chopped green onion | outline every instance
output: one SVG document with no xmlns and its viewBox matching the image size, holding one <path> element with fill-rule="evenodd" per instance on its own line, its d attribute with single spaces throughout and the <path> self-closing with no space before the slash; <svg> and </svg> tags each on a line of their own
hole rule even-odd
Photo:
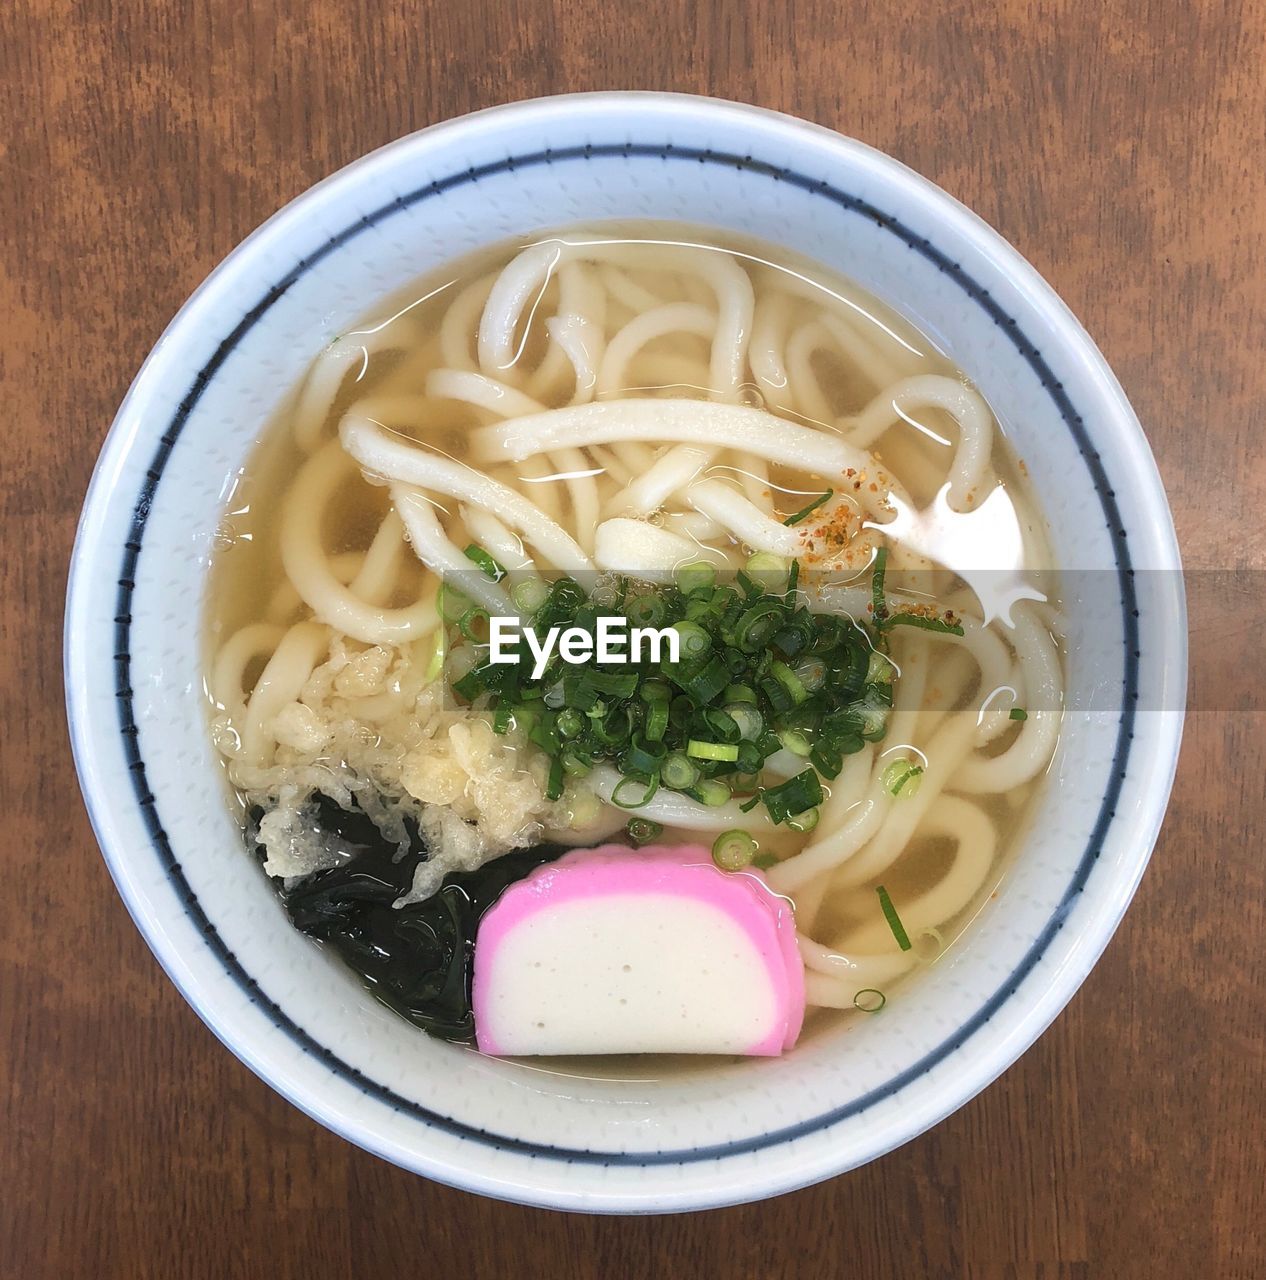
<svg viewBox="0 0 1266 1280">
<path fill-rule="evenodd" d="M 783 616 L 784 606 L 780 600 L 765 599 L 745 611 L 740 618 L 734 632 L 734 639 L 739 648 L 748 653 L 755 653 L 766 645 L 778 628 Z"/>
<path fill-rule="evenodd" d="M 675 676 L 676 681 L 698 706 L 712 702 L 724 688 L 728 680 L 728 673 L 723 663 L 717 657 L 712 657 L 701 667 L 694 667 L 690 672 Z"/>
<path fill-rule="evenodd" d="M 907 612 L 898 612 L 887 615 L 879 625 L 886 630 L 898 625 L 904 625 L 940 634 L 964 635 L 964 629 L 961 625 L 933 616 Z"/>
<path fill-rule="evenodd" d="M 433 682 L 442 672 L 446 655 L 447 639 L 446 628 L 439 626 L 436 630 L 433 651 L 426 668 L 425 679 L 427 683 Z"/>
<path fill-rule="evenodd" d="M 795 674 L 804 689 L 810 692 L 815 692 L 824 686 L 826 676 L 826 665 L 820 658 L 812 657 L 799 664 L 795 669 Z"/>
<path fill-rule="evenodd" d="M 820 814 L 819 808 L 811 808 L 798 815 L 787 819 L 786 824 L 789 829 L 798 833 L 809 833 L 818 825 Z"/>
<path fill-rule="evenodd" d="M 906 951 L 910 950 L 912 944 L 888 893 L 883 886 L 879 886 L 877 890 L 884 916 L 901 950 Z"/>
<path fill-rule="evenodd" d="M 837 744 L 830 742 L 822 742 L 814 744 L 809 756 L 811 762 L 819 773 L 830 780 L 834 780 L 842 770 L 844 752 Z M 862 741 L 859 734 L 857 740 L 860 748 Z"/>
<path fill-rule="evenodd" d="M 699 561 L 678 568 L 674 576 L 677 587 L 684 594 L 710 587 L 715 583 L 716 573 L 714 566 L 704 561 Z"/>
<path fill-rule="evenodd" d="M 1009 713 L 1009 719 L 1013 721 L 1018 721 L 1022 722 L 1027 720 L 1028 714 L 1025 709 L 1018 707 L 1013 707 Z"/>
<path fill-rule="evenodd" d="M 799 511 L 787 517 L 783 522 L 785 526 L 794 526 L 800 523 L 834 496 L 832 488 L 827 490 Z"/>
<path fill-rule="evenodd" d="M 699 711 L 697 719 L 702 723 L 696 725 L 696 729 L 706 729 L 708 738 L 727 744 L 737 743 L 741 738 L 738 722 L 725 710 L 712 707 L 706 707 Z"/>
<path fill-rule="evenodd" d="M 866 988 L 858 991 L 854 997 L 854 1006 L 860 1011 L 873 1014 L 882 1010 L 886 1003 L 886 997 L 881 991 L 871 988 Z"/>
<path fill-rule="evenodd" d="M 651 842 L 663 834 L 663 826 L 656 822 L 643 818 L 633 818 L 627 824 L 626 831 L 636 847 L 640 847 Z"/>
<path fill-rule="evenodd" d="M 894 665 L 885 655 L 877 650 L 872 650 L 869 655 L 867 668 L 865 676 L 865 683 L 891 683 L 894 675 Z"/>
<path fill-rule="evenodd" d="M 876 550 L 872 580 L 872 619 L 876 626 L 881 625 L 887 613 L 887 608 L 884 583 L 888 551 L 886 547 L 882 546 Z"/>
<path fill-rule="evenodd" d="M 639 677 L 635 671 L 612 672 L 591 670 L 583 673 L 580 678 L 583 684 L 601 693 L 624 699 L 630 698 L 637 689 Z"/>
<path fill-rule="evenodd" d="M 522 615 L 531 616 L 538 612 L 550 595 L 550 585 L 541 578 L 532 576 L 517 583 L 510 589 L 511 600 Z"/>
<path fill-rule="evenodd" d="M 617 784 L 612 793 L 611 803 L 621 808 L 632 809 L 641 807 L 649 802 L 658 790 L 659 782 L 658 776 L 647 781 L 626 776 Z M 642 788 L 641 793 L 633 792 L 630 788 Z"/>
<path fill-rule="evenodd" d="M 627 603 L 625 610 L 627 617 L 636 627 L 655 627 L 665 618 L 666 608 L 663 601 L 658 595 L 649 592 L 634 598 Z"/>
<path fill-rule="evenodd" d="M 551 794 L 566 777 L 583 777 L 602 761 L 619 769 L 613 802 L 629 809 L 645 805 L 661 786 L 707 805 L 722 806 L 732 798 L 746 812 L 763 803 L 774 823 L 805 834 L 819 821 L 823 779 L 838 777 L 847 756 L 884 737 L 892 712 L 896 667 L 885 655 L 885 620 L 908 615 L 889 615 L 882 587 L 887 553 L 880 548 L 875 561 L 871 595 L 879 617 L 857 621 L 813 612 L 798 589 L 800 563 L 758 552 L 732 585 L 719 585 L 715 569 L 704 563 L 682 565 L 672 585 L 632 584 L 628 578 L 606 574 L 589 595 L 576 579 L 511 575 L 511 597 L 537 629 L 572 626 L 592 635 L 604 610 L 620 610 L 634 624 L 672 627 L 680 642 L 678 660 L 614 665 L 596 659 L 576 666 L 554 654 L 540 679 L 529 679 L 522 664 L 491 664 L 478 650 L 487 612 L 450 585 L 441 597 L 441 615 L 459 626 L 468 641 L 447 658 L 447 677 L 455 695 L 487 710 L 498 733 L 520 732 L 545 755 Z M 769 759 L 781 750 L 804 761 L 802 772 L 773 786 L 760 785 Z M 922 770 L 902 759 L 883 777 L 892 795 L 910 795 L 918 785 Z M 501 567 L 473 543 L 467 559 L 490 574 Z M 454 638 L 439 627 L 439 643 Z"/>
<path fill-rule="evenodd" d="M 556 722 L 557 730 L 562 738 L 574 738 L 582 732 L 585 726 L 585 717 L 575 709 L 569 707 L 561 711 Z"/>
<path fill-rule="evenodd" d="M 724 804 L 731 799 L 732 793 L 730 787 L 716 779 L 704 779 L 691 789 L 691 794 L 694 799 L 708 807 L 716 807 Z"/>
<path fill-rule="evenodd" d="M 464 554 L 478 566 L 491 579 L 495 582 L 499 582 L 506 574 L 507 570 L 485 550 L 476 544 L 472 543 L 465 548 Z"/>
<path fill-rule="evenodd" d="M 473 668 L 465 675 L 451 683 L 452 691 L 468 702 L 474 702 L 484 691 L 481 669 Z"/>
<path fill-rule="evenodd" d="M 480 606 L 474 606 L 466 610 L 459 620 L 459 629 L 465 638 L 471 640 L 479 640 L 486 635 L 485 627 L 489 620 L 489 613 Z"/>
<path fill-rule="evenodd" d="M 755 741 L 764 730 L 764 719 L 753 702 L 738 701 L 726 703 L 725 712 L 733 721 L 737 727 L 740 739 L 747 742 Z"/>
<path fill-rule="evenodd" d="M 635 776 L 643 775 L 648 776 L 659 771 L 666 755 L 666 749 L 662 742 L 648 742 L 641 739 L 639 735 L 634 735 L 631 745 L 622 758 L 621 763 L 626 772 Z"/>
<path fill-rule="evenodd" d="M 440 586 L 437 598 L 438 612 L 444 621 L 451 624 L 459 623 L 461 619 L 472 606 L 472 601 L 448 583 L 444 583 Z"/>
<path fill-rule="evenodd" d="M 746 831 L 739 829 L 733 829 L 724 832 L 716 838 L 712 847 L 712 857 L 715 864 L 722 869 L 728 871 L 740 871 L 751 865 L 758 848 L 757 841 Z"/>
<path fill-rule="evenodd" d="M 920 778 L 924 771 L 923 767 L 915 765 L 904 759 L 894 761 L 886 767 L 881 776 L 881 784 L 894 796 L 912 797 L 918 790 Z"/>
<path fill-rule="evenodd" d="M 775 854 L 766 851 L 757 853 L 753 858 L 750 865 L 754 868 L 762 870 L 769 869 L 779 864 L 779 859 Z"/>
<path fill-rule="evenodd" d="M 671 687 L 662 680 L 649 679 L 642 682 L 639 691 L 641 698 L 648 703 L 660 701 L 667 703 L 672 697 Z"/>
<path fill-rule="evenodd" d="M 770 667 L 771 675 L 787 692 L 793 704 L 797 705 L 807 700 L 810 693 L 794 671 L 784 663 L 774 661 Z"/>
<path fill-rule="evenodd" d="M 698 657 L 712 647 L 712 639 L 704 628 L 692 621 L 680 621 L 671 626 L 679 637 L 681 661 L 684 661 Z"/>
<path fill-rule="evenodd" d="M 700 769 L 681 752 L 673 752 L 665 757 L 660 772 L 660 777 L 663 785 L 672 790 L 683 791 L 693 786 L 700 778 Z"/>
<path fill-rule="evenodd" d="M 563 793 L 564 785 L 564 767 L 561 758 L 551 760 L 545 793 L 546 799 L 552 802 L 560 799 Z"/>
<path fill-rule="evenodd" d="M 788 572 L 788 563 L 784 558 L 768 552 L 758 552 L 749 559 L 745 567 L 746 571 L 749 575 L 768 575 L 781 577 Z"/>
<path fill-rule="evenodd" d="M 785 822 L 788 818 L 802 813 L 821 804 L 825 797 L 817 774 L 812 767 L 776 786 L 765 788 L 760 794 L 771 819 L 775 825 Z"/>
</svg>

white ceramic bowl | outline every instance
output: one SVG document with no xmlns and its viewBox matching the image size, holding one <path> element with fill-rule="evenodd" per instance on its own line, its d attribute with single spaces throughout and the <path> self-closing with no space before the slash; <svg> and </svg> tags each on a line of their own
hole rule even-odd
<svg viewBox="0 0 1266 1280">
<path fill-rule="evenodd" d="M 996 233 L 938 189 L 886 156 L 820 128 L 745 106 L 676 95 L 602 94 L 541 100 L 482 112 L 397 141 L 322 182 L 251 235 L 195 293 L 154 348 L 120 409 L 92 480 L 74 554 L 65 637 L 69 713 L 78 768 L 97 835 L 123 899 L 168 974 L 219 1037 L 254 1070 L 321 1123 L 407 1169 L 485 1194 L 557 1208 L 633 1212 L 702 1208 L 770 1196 L 855 1167 L 911 1138 L 962 1104 L 1006 1068 L 1065 1005 L 1106 944 L 1141 876 L 1166 806 L 1180 738 L 1186 655 L 1178 554 L 1165 496 L 1138 422 L 1095 346 L 1048 286 Z M 565 223 L 628 216 L 677 219 L 755 234 L 805 253 L 859 280 L 937 340 L 982 388 L 1023 456 L 1048 514 L 1059 563 L 1107 574 L 1106 604 L 1072 613 L 1068 717 L 1062 746 L 1032 834 L 1000 892 L 949 957 L 901 994 L 898 1008 L 813 1039 L 785 1058 L 698 1071 L 672 1083 L 570 1079 L 430 1040 L 376 1004 L 338 963 L 291 928 L 227 812 L 204 721 L 200 639 L 206 571 L 217 523 L 243 461 L 270 413 L 328 338 L 405 280 L 478 246 Z M 1165 570 L 1166 591 L 1139 592 L 1137 570 Z"/>
</svg>

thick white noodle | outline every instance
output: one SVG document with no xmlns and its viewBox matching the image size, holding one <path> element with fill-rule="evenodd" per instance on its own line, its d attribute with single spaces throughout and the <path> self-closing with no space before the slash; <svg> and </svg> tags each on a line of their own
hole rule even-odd
<svg viewBox="0 0 1266 1280">
<path fill-rule="evenodd" d="M 616 333 L 608 343 L 597 376 L 597 394 L 609 396 L 628 385 L 628 370 L 633 359 L 648 343 L 672 334 L 681 333 L 712 339 L 716 333 L 718 317 L 708 308 L 691 303 L 670 303 L 639 315 Z"/>
<path fill-rule="evenodd" d="M 799 326 L 790 336 L 785 346 L 785 357 L 790 386 L 794 388 L 796 409 L 800 415 L 815 422 L 826 424 L 831 423 L 835 416 L 829 398 L 821 386 L 813 362 L 813 357 L 818 350 L 831 345 L 831 336 L 816 319 Z"/>
<path fill-rule="evenodd" d="M 592 561 L 567 532 L 541 512 L 539 507 L 514 490 L 495 481 L 476 469 L 390 435 L 374 423 L 349 413 L 339 430 L 344 449 L 365 469 L 385 479 L 491 509 L 552 564 L 570 571 L 592 569 Z"/>
<path fill-rule="evenodd" d="M 332 440 L 304 463 L 293 483 L 283 510 L 280 534 L 281 557 L 286 575 L 316 617 L 344 634 L 367 643 L 398 644 L 430 633 L 439 619 L 432 601 L 425 598 L 410 606 L 396 609 L 378 608 L 353 593 L 334 573 L 322 546 L 321 532 L 322 518 L 337 489 L 352 470 L 352 464 L 337 440 Z"/>
<path fill-rule="evenodd" d="M 522 392 L 484 374 L 448 369 L 432 371 L 427 380 L 428 395 L 471 403 L 501 418 L 506 418 L 546 412 L 544 404 Z M 590 553 L 598 514 L 598 493 L 589 459 L 577 448 L 552 450 L 549 456 L 560 482 L 566 485 L 572 502 L 572 533 L 577 543 Z"/>
<path fill-rule="evenodd" d="M 408 533 L 411 546 L 419 559 L 438 576 L 453 574 L 459 580 L 461 593 L 474 600 L 494 616 L 515 617 L 517 612 L 507 592 L 473 568 L 472 563 L 458 547 L 447 537 L 437 516 L 434 503 L 422 493 L 405 485 L 393 484 L 390 490 L 393 503 Z"/>
<path fill-rule="evenodd" d="M 261 674 L 247 703 L 241 736 L 241 759 L 245 764 L 265 764 L 275 743 L 271 730 L 272 722 L 282 708 L 297 700 L 313 670 L 327 654 L 330 637 L 330 629 L 316 622 L 301 622 L 290 628 L 273 653 Z"/>
<path fill-rule="evenodd" d="M 791 301 L 785 293 L 777 292 L 758 299 L 754 314 L 752 338 L 749 348 L 749 362 L 758 388 L 767 403 L 782 411 L 794 411 L 796 406 L 785 361 L 785 347 L 787 330 L 790 319 Z"/>
<path fill-rule="evenodd" d="M 799 471 L 837 479 L 849 470 L 874 474 L 875 458 L 838 438 L 782 419 L 759 409 L 691 400 L 649 400 L 625 399 L 569 407 L 476 429 L 470 436 L 471 455 L 480 461 L 519 460 L 566 445 L 583 446 L 621 441 L 666 441 L 707 445 L 720 443 Z M 886 495 L 863 486 L 860 495 L 865 508 L 873 512 L 887 511 Z"/>
<path fill-rule="evenodd" d="M 942 375 L 925 374 L 908 378 L 882 390 L 859 415 L 840 424 L 848 439 L 859 448 L 869 448 L 896 422 L 909 419 L 923 409 L 932 408 L 942 409 L 954 418 L 959 428 L 959 438 L 949 472 L 949 503 L 954 510 L 962 512 L 973 505 L 972 498 L 979 498 L 989 465 L 993 441 L 993 419 L 988 407 L 978 393 L 952 378 Z"/>
<path fill-rule="evenodd" d="M 736 538 L 755 550 L 774 554 L 790 560 L 803 552 L 804 542 L 802 532 L 797 527 L 789 527 L 774 519 L 722 480 L 705 479 L 690 485 L 685 492 L 685 499 L 693 508 L 724 526 Z"/>
<path fill-rule="evenodd" d="M 806 997 L 809 1004 L 821 1007 L 852 1008 L 858 992 L 862 990 L 882 990 L 911 968 L 915 962 L 914 954 L 898 951 L 875 954 L 857 954 L 850 945 L 847 951 L 835 949 L 814 941 L 801 933 L 798 938 L 800 953 L 806 967 Z"/>
<path fill-rule="evenodd" d="M 689 538 L 643 521 L 618 517 L 602 522 L 596 529 L 594 559 L 599 568 L 636 574 L 652 581 L 667 582 L 672 580 L 674 570 L 690 563 L 704 561 L 726 568 L 729 563 L 727 553 L 718 548 L 702 546 Z"/>
<path fill-rule="evenodd" d="M 660 788 L 647 803 L 627 810 L 629 817 L 642 817 L 673 828 L 714 832 L 734 827 L 760 832 L 775 829 L 761 806 L 743 814 L 737 801 L 732 800 L 718 806 L 705 806 L 684 795 Z M 586 777 L 595 792 L 605 803 L 612 804 L 615 790 L 623 780 L 623 776 L 610 765 L 598 765 Z M 637 784 L 630 783 L 622 795 L 627 799 L 638 799 L 641 793 Z"/>
<path fill-rule="evenodd" d="M 454 299 L 445 312 L 440 328 L 440 349 L 445 364 L 455 369 L 478 371 L 477 357 L 473 349 L 472 337 L 477 331 L 478 318 L 485 305 L 498 273 L 492 272 L 467 285 Z"/>
<path fill-rule="evenodd" d="M 974 756 L 961 764 L 952 777 L 953 790 L 971 793 L 1002 793 L 1034 777 L 1048 765 L 1054 752 L 1059 730 L 1063 689 L 1058 653 L 1051 638 L 1025 602 L 1013 606 L 1014 642 L 1028 701 L 1027 717 L 1020 725 L 1015 741 L 999 754 L 987 757 Z M 1005 714 L 1000 701 L 997 711 L 999 715 Z"/>
<path fill-rule="evenodd" d="M 883 821 L 863 846 L 858 845 L 842 863 L 836 877 L 837 885 L 850 886 L 863 884 L 887 870 L 909 844 L 915 830 L 958 766 L 969 748 L 975 728 L 975 714 L 959 712 L 949 716 L 931 740 L 920 747 L 926 762 L 916 793 L 889 799 Z M 894 757 L 887 754 L 877 762 L 872 789 L 888 794 L 883 781 L 884 770 Z"/>
<path fill-rule="evenodd" d="M 694 445 L 683 444 L 674 446 L 656 460 L 650 469 L 637 476 L 628 485 L 608 499 L 602 513 L 607 516 L 630 515 L 648 515 L 662 507 L 669 498 L 693 480 L 710 462 L 716 451 Z"/>
<path fill-rule="evenodd" d="M 214 658 L 209 681 L 209 694 L 221 709 L 238 714 L 244 709 L 246 691 L 245 686 L 246 673 L 251 664 L 259 658 L 273 653 L 287 631 L 285 627 L 269 622 L 249 623 L 240 628 L 221 645 Z"/>
<path fill-rule="evenodd" d="M 929 809 L 915 830 L 913 839 L 947 836 L 954 841 L 955 848 L 952 861 L 941 879 L 923 892 L 901 901 L 899 911 L 901 922 L 911 938 L 926 930 L 946 925 L 978 897 L 993 865 L 997 846 L 997 833 L 994 824 L 979 806 L 961 797 L 943 794 Z M 850 948 L 859 952 L 882 952 L 896 944 L 887 921 L 880 917 L 867 924 L 854 928 L 848 935 Z"/>
<path fill-rule="evenodd" d="M 480 367 L 490 375 L 504 377 L 515 366 L 519 353 L 516 345 L 524 313 L 532 301 L 541 297 L 551 274 L 561 263 L 579 260 L 626 265 L 646 261 L 646 249 L 620 241 L 567 242 L 547 241 L 524 250 L 499 275 L 488 298 L 480 321 L 478 343 Z M 750 336 L 754 294 L 749 277 L 728 253 L 698 253 L 675 246 L 656 246 L 657 266 L 674 267 L 702 277 L 716 297 L 719 315 L 713 338 L 711 390 L 721 398 L 736 398 L 746 366 L 746 346 Z"/>
<path fill-rule="evenodd" d="M 503 524 L 494 514 L 479 506 L 464 504 L 459 509 L 462 520 L 472 537 L 505 568 L 510 571 L 532 571 L 535 567 L 534 562 L 528 553 L 521 538 Z"/>
<path fill-rule="evenodd" d="M 794 895 L 795 890 L 827 871 L 832 871 L 848 861 L 880 830 L 892 806 L 893 797 L 877 772 L 862 799 L 850 807 L 839 826 L 819 836 L 798 854 L 769 871 L 768 877 L 772 885 L 780 892 Z"/>
</svg>

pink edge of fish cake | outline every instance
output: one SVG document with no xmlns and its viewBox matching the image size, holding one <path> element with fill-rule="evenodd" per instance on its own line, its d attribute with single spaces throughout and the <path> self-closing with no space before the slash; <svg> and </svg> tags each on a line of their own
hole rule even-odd
<svg viewBox="0 0 1266 1280">
<path fill-rule="evenodd" d="M 505 891 L 480 922 L 475 945 L 473 1003 L 478 1049 L 495 1056 L 559 1053 L 638 1052 L 717 1052 L 774 1057 L 795 1044 L 805 1013 L 805 984 L 791 902 L 773 892 L 757 869 L 729 873 L 716 867 L 707 848 L 696 845 L 634 849 L 617 845 L 571 851 L 553 863 L 542 865 Z M 665 1048 L 662 1041 L 637 1048 L 635 1033 L 629 1047 L 598 1049 L 524 1047 L 522 1028 L 508 1027 L 498 1008 L 498 985 L 524 979 L 519 968 L 502 975 L 499 962 L 518 945 L 520 949 L 550 916 L 583 903 L 595 903 L 594 920 L 602 915 L 602 905 L 626 903 L 630 921 L 656 899 L 663 899 L 664 924 L 681 923 L 682 904 L 694 906 L 701 930 L 707 925 L 741 935 L 750 946 L 749 970 L 754 956 L 768 981 L 771 1006 L 768 1029 L 753 1042 L 721 1048 Z M 555 996 L 566 996 L 570 984 L 578 998 L 591 972 L 549 971 Z M 614 993 L 608 993 L 602 1015 L 612 1016 Z M 681 983 L 691 983 L 690 972 L 676 974 Z M 623 929 L 611 929 L 612 947 L 620 945 L 615 935 Z M 626 987 L 632 996 L 648 994 Z"/>
</svg>

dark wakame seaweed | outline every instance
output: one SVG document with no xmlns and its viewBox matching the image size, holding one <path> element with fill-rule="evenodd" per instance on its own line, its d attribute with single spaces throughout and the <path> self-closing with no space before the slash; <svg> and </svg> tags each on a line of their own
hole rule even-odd
<svg viewBox="0 0 1266 1280">
<path fill-rule="evenodd" d="M 308 813 L 317 828 L 351 857 L 339 865 L 310 875 L 287 889 L 279 879 L 273 878 L 291 921 L 300 931 L 332 948 L 362 979 L 379 1000 L 427 1032 L 449 1041 L 470 1042 L 474 1037 L 471 991 L 475 936 L 480 918 L 509 885 L 567 851 L 563 846 L 545 844 L 500 856 L 474 871 L 448 874 L 438 891 L 427 900 L 397 909 L 391 905 L 412 885 L 414 870 L 429 854 L 415 826 L 408 828 L 409 846 L 403 857 L 360 809 L 345 810 L 321 794 L 308 803 Z M 258 809 L 251 816 L 251 843 L 263 813 Z"/>
</svg>

